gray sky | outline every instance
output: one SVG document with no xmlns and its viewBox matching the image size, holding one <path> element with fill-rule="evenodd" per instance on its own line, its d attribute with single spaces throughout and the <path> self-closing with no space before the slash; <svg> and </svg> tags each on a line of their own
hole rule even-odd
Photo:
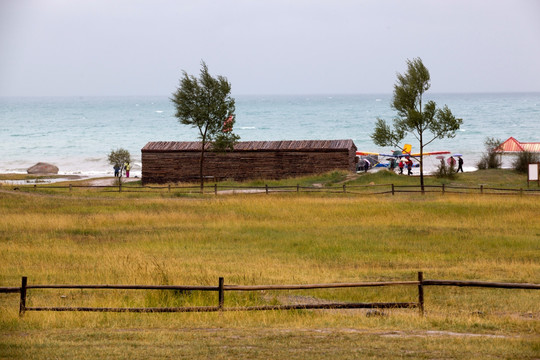
<svg viewBox="0 0 540 360">
<path fill-rule="evenodd" d="M 432 92 L 497 92 L 540 91 L 540 1 L 534 0 L 191 0 L 0 0 L 0 96 L 71 95 L 81 96 L 108 95 L 170 95 L 177 86 L 182 70 L 198 76 L 201 59 L 206 62 L 212 75 L 225 75 L 232 84 L 233 95 L 256 94 L 312 94 L 391 93 L 397 72 L 404 72 L 406 59 L 420 56 L 432 75 Z"/>
</svg>

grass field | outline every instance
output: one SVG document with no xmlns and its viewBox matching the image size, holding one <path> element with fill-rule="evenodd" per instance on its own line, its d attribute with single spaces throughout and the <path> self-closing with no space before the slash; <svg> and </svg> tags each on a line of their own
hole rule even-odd
<svg viewBox="0 0 540 360">
<path fill-rule="evenodd" d="M 402 280 L 415 280 L 417 271 L 424 271 L 425 278 L 540 283 L 540 202 L 538 196 L 408 194 L 376 196 L 345 194 L 262 194 L 223 196 L 183 196 L 136 193 L 100 193 L 90 190 L 13 191 L 7 188 L 0 192 L 0 286 L 19 286 L 21 276 L 28 276 L 29 284 L 145 284 L 216 285 L 221 275 L 227 284 L 294 284 Z M 332 310 L 170 314 L 144 314 L 28 312 L 21 319 L 18 315 L 18 294 L 0 294 L 0 358 L 13 359 L 72 358 L 76 359 L 221 358 L 279 358 L 302 359 L 403 358 L 448 359 L 452 358 L 540 359 L 540 291 L 527 290 L 427 287 L 425 293 L 426 314 L 423 318 L 416 310 L 391 310 L 372 317 L 366 310 Z M 28 306 L 157 306 L 216 305 L 216 294 L 149 291 L 29 290 Z M 225 306 L 286 303 L 292 301 L 416 301 L 415 287 L 324 290 L 273 291 L 226 294 Z M 510 171 L 464 174 L 452 183 L 467 185 L 483 183 L 495 186 L 523 187 L 523 178 Z M 320 184 L 339 187 L 345 179 L 343 174 L 334 173 L 323 176 L 289 180 L 289 184 Z M 388 183 L 387 175 L 383 173 L 352 178 L 348 184 Z M 419 180 L 392 176 L 392 182 L 413 182 Z"/>
</svg>

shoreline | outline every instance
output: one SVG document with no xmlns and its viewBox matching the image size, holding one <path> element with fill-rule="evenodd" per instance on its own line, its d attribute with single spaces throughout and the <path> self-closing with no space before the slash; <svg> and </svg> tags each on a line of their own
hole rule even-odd
<svg viewBox="0 0 540 360">
<path fill-rule="evenodd" d="M 51 184 L 60 182 L 75 181 L 91 181 L 93 185 L 107 185 L 115 181 L 115 177 L 107 174 L 103 175 L 84 175 L 62 174 L 38 174 L 16 173 L 0 173 L 0 185 L 22 185 L 45 184 Z M 124 182 L 132 182 L 141 180 L 141 176 L 135 175 L 137 176 L 126 177 L 122 177 Z M 12 175 L 13 179 L 9 179 Z"/>
<path fill-rule="evenodd" d="M 19 172 L 0 172 L 0 185 L 22 185 L 45 184 L 50 184 L 71 181 L 91 181 L 93 185 L 109 185 L 115 178 L 112 173 L 110 174 L 103 173 L 97 174 L 68 174 L 64 173 L 54 174 L 31 174 Z M 122 177 L 124 182 L 132 182 L 141 180 L 142 177 L 139 171 L 138 173 L 133 174 L 128 178 L 124 176 Z M 389 170 L 385 167 L 376 167 L 368 170 L 368 173 L 379 172 L 377 171 Z M 464 166 L 464 172 L 471 172 L 478 171 L 477 167 L 471 166 Z M 424 170 L 424 176 L 434 176 L 433 172 L 434 168 L 428 167 L 430 168 Z M 420 176 L 419 167 L 414 167 L 412 176 Z M 356 174 L 362 174 L 365 172 L 361 171 Z M 405 170 L 403 175 L 407 176 Z"/>
</svg>

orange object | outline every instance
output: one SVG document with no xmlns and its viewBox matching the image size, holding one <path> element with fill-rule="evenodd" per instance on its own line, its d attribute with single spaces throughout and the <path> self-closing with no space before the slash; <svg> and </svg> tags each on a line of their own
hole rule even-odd
<svg viewBox="0 0 540 360">
<path fill-rule="evenodd" d="M 403 149 L 402 153 L 405 154 L 410 154 L 412 149 L 412 145 L 410 144 L 405 144 L 403 148 Z"/>
</svg>

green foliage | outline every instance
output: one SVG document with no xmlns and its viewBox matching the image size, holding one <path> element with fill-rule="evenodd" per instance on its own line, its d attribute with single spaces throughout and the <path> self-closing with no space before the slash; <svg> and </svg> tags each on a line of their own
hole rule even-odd
<svg viewBox="0 0 540 360">
<path fill-rule="evenodd" d="M 527 173 L 528 171 L 528 165 L 534 163 L 539 163 L 540 161 L 540 157 L 538 154 L 527 151 L 522 151 L 517 154 L 512 164 L 513 169 L 521 173 Z"/>
<path fill-rule="evenodd" d="M 230 96 L 231 85 L 226 78 L 222 76 L 213 77 L 209 74 L 207 64 L 203 60 L 199 79 L 184 72 L 179 86 L 171 99 L 177 109 L 175 115 L 181 124 L 191 126 L 198 129 L 201 142 L 200 173 L 201 190 L 203 186 L 203 172 L 204 154 L 206 150 L 219 151 L 233 150 L 235 143 L 239 140 L 239 136 L 233 133 L 233 128 L 235 121 L 235 100 Z M 207 150 L 207 144 L 211 145 Z"/>
<path fill-rule="evenodd" d="M 396 83 L 394 87 L 394 95 L 392 106 L 397 112 L 397 116 L 394 120 L 393 127 L 387 124 L 385 120 L 378 118 L 374 131 L 371 136 L 374 143 L 380 146 L 391 146 L 400 147 L 400 143 L 408 133 L 413 134 L 419 141 L 420 154 L 424 148 L 436 139 L 453 138 L 462 123 L 462 119 L 456 118 L 446 105 L 441 109 L 437 107 L 435 102 L 429 101 L 423 106 L 422 99 L 424 94 L 430 87 L 430 75 L 428 70 L 423 64 L 420 58 L 407 61 L 407 71 L 403 74 L 398 74 Z M 420 155 L 420 165 L 421 187 L 424 183 L 423 170 L 423 159 Z"/>
<path fill-rule="evenodd" d="M 129 151 L 125 149 L 121 148 L 118 149 L 114 150 L 112 150 L 108 155 L 108 160 L 109 164 L 122 166 L 126 163 L 130 163 L 131 161 L 131 157 Z"/>
<path fill-rule="evenodd" d="M 213 143 L 213 150 L 219 150 L 232 149 L 239 137 L 232 132 L 235 121 L 234 113 L 235 111 L 235 100 L 230 95 L 231 89 L 231 85 L 225 77 L 221 76 L 213 77 L 209 74 L 207 66 L 203 60 L 199 78 L 189 75 L 184 70 L 182 79 L 180 81 L 180 86 L 174 94 L 171 100 L 175 105 L 176 111 L 175 115 L 183 125 L 189 125 L 199 130 L 199 137 L 204 144 L 209 143 Z"/>
<path fill-rule="evenodd" d="M 499 152 L 497 150 L 502 143 L 503 142 L 499 139 L 487 137 L 484 143 L 485 145 L 485 150 L 486 150 L 484 154 L 482 154 L 481 158 L 477 164 L 478 169 L 482 170 L 489 169 L 497 169 L 501 168 L 502 164 L 502 160 L 501 160 Z"/>
</svg>

